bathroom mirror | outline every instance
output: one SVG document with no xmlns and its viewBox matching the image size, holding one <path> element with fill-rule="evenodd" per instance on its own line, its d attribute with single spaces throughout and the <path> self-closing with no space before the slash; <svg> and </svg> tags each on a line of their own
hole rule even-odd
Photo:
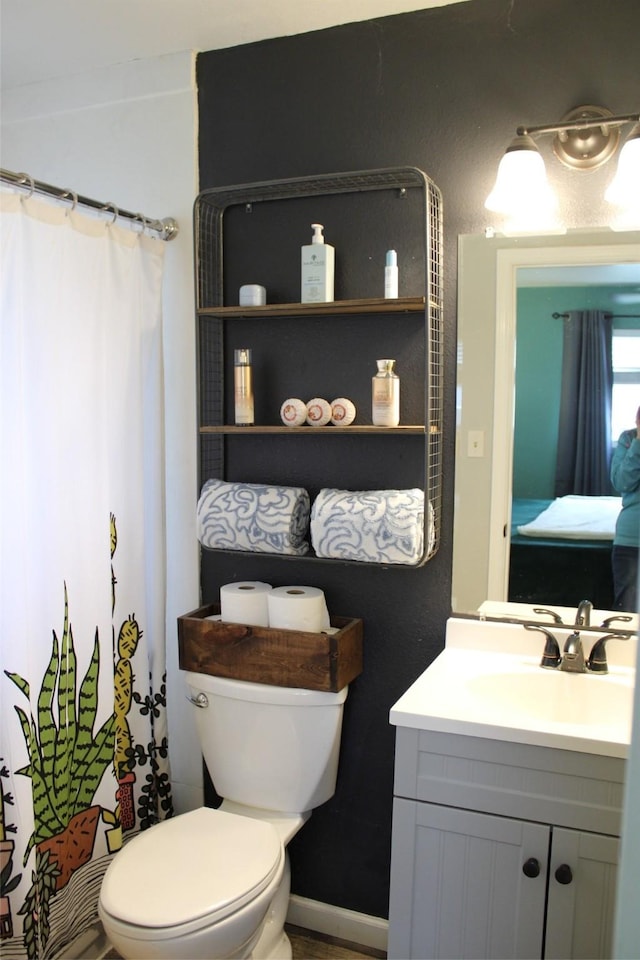
<svg viewBox="0 0 640 960">
<path fill-rule="evenodd" d="M 493 611 L 499 614 L 509 597 L 509 573 L 513 477 L 516 364 L 516 323 L 519 286 L 540 284 L 562 288 L 604 280 L 623 284 L 627 293 L 640 290 L 640 231 L 617 233 L 606 228 L 601 230 L 574 230 L 563 235 L 513 238 L 470 235 L 459 238 L 458 351 L 456 406 L 456 462 L 452 607 L 454 612 L 475 613 L 487 601 L 493 601 Z M 541 391 L 558 391 L 559 364 L 551 364 L 538 385 Z M 578 308 L 565 302 L 564 292 L 560 299 L 549 296 L 549 314 Z M 640 314 L 640 301 L 633 306 L 621 303 L 615 314 Z M 526 608 L 507 608 L 517 616 Z M 539 450 L 541 458 L 549 451 Z"/>
</svg>

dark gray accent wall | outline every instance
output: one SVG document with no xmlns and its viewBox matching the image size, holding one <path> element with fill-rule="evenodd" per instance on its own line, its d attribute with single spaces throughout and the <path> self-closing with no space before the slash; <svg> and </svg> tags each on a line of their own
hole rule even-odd
<svg viewBox="0 0 640 960">
<path fill-rule="evenodd" d="M 445 233 L 445 414 L 444 511 L 442 544 L 436 557 L 422 569 L 373 569 L 285 562 L 282 566 L 254 557 L 203 556 L 202 601 L 214 602 L 221 584 L 236 579 L 264 579 L 276 584 L 310 582 L 324 589 L 332 612 L 365 620 L 365 669 L 353 685 L 346 703 L 339 783 L 335 797 L 316 812 L 290 846 L 294 893 L 372 915 L 387 916 L 394 740 L 387 718 L 390 706 L 441 650 L 450 603 L 454 473 L 457 235 L 482 232 L 492 221 L 482 205 L 494 181 L 497 162 L 519 124 L 555 123 L 574 106 L 593 102 L 620 114 L 640 110 L 639 0 L 467 0 L 469 2 L 202 54 L 198 59 L 200 186 L 207 187 L 390 166 L 419 166 L 436 182 L 443 194 Z M 589 173 L 573 173 L 553 159 L 548 137 L 540 143 L 554 188 L 562 195 L 562 214 L 568 226 L 595 226 L 607 222 L 603 193 L 614 165 Z M 308 238 L 295 236 L 296 248 Z"/>
</svg>

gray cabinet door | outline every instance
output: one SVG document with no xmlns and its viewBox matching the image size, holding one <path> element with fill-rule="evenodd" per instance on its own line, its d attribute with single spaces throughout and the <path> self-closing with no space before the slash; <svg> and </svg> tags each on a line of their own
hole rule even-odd
<svg viewBox="0 0 640 960">
<path fill-rule="evenodd" d="M 612 956 L 615 893 L 619 843 L 618 838 L 553 827 L 549 876 L 549 894 L 545 956 L 549 960 L 560 960 L 567 957 L 576 960 L 606 960 Z"/>
<path fill-rule="evenodd" d="M 484 958 L 512 960 L 540 958 L 542 954 L 549 834 L 549 826 L 397 798 L 394 803 L 388 960 L 480 960 Z M 534 876 L 526 876 L 523 867 L 530 859 L 538 862 L 539 872 Z"/>
</svg>

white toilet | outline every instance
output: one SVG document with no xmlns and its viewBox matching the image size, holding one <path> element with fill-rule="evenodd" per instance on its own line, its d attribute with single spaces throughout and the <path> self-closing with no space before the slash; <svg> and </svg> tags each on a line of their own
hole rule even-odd
<svg viewBox="0 0 640 960">
<path fill-rule="evenodd" d="M 160 823 L 136 836 L 115 856 L 103 879 L 98 911 L 108 938 L 126 960 L 234 960 L 241 957 L 257 960 L 289 960 L 292 951 L 284 930 L 289 895 L 290 873 L 286 846 L 315 809 L 335 792 L 343 708 L 348 688 L 332 693 L 271 686 L 185 672 L 203 755 L 217 792 L 225 798 L 218 809 L 201 808 Z"/>
</svg>

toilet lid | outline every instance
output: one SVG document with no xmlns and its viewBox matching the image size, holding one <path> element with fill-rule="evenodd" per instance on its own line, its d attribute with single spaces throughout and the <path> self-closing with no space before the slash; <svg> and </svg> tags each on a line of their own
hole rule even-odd
<svg viewBox="0 0 640 960">
<path fill-rule="evenodd" d="M 112 916 L 124 922 L 144 927 L 167 928 L 206 917 L 208 922 L 216 922 L 254 899 L 271 881 L 278 871 L 283 855 L 283 848 L 276 830 L 270 823 L 207 808 L 201 808 L 165 821 L 136 836 L 115 857 L 104 876 L 100 897 L 103 908 Z"/>
</svg>

